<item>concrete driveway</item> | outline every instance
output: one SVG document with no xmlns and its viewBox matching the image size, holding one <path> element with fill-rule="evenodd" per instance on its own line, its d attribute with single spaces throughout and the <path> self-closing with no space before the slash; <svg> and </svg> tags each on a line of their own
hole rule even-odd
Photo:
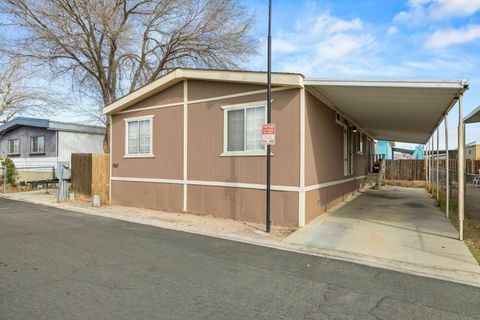
<svg viewBox="0 0 480 320">
<path fill-rule="evenodd" d="M 398 270 L 404 270 L 420 274 L 432 275 L 437 277 L 480 285 L 480 267 L 463 242 L 458 240 L 458 233 L 452 224 L 436 206 L 434 201 L 424 189 L 386 186 L 381 191 L 373 190 L 366 190 L 358 197 L 332 213 L 321 216 L 305 227 L 291 235 L 286 242 L 302 245 L 375 265 L 380 265 Z"/>
</svg>

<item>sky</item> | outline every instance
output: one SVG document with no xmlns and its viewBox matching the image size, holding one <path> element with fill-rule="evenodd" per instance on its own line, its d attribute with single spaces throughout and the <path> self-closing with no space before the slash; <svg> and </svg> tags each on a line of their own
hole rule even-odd
<svg viewBox="0 0 480 320">
<path fill-rule="evenodd" d="M 465 79 L 470 81 L 470 88 L 464 96 L 464 116 L 470 113 L 480 102 L 480 0 L 318 0 L 273 0 L 272 40 L 272 71 L 301 73 L 308 77 L 327 78 L 345 78 L 432 79 L 436 80 L 451 79 Z M 258 38 L 258 53 L 239 68 L 251 70 L 266 70 L 268 0 L 240 0 L 255 16 L 254 36 Z M 458 112 L 456 107 L 449 113 L 449 148 L 457 148 L 457 134 Z M 81 117 L 75 112 L 64 112 L 52 116 L 55 120 L 78 121 L 86 122 L 88 118 Z M 467 125 L 466 134 L 466 142 L 480 140 L 480 125 Z M 440 148 L 444 148 L 444 129 L 442 124 L 440 128 Z M 62 84 L 68 92 L 69 86 Z M 58 82 L 51 85 L 58 86 Z M 410 146 L 399 144 L 403 147 Z"/>
<path fill-rule="evenodd" d="M 471 87 L 464 96 L 464 117 L 480 104 L 480 0 L 337 0 L 323 1 L 301 0 L 294 1 L 280 0 L 273 0 L 272 13 L 272 71 L 286 71 L 301 73 L 308 77 L 329 78 L 346 78 L 433 79 L 437 80 L 452 79 L 468 79 Z M 246 68 L 254 70 L 266 70 L 266 48 L 268 1 L 248 0 L 244 4 L 252 9 L 256 16 L 256 35 L 260 39 L 259 55 L 249 62 Z M 456 105 L 449 115 L 449 148 L 457 146 L 457 138 L 458 110 Z M 480 125 L 468 125 L 466 131 L 466 141 L 480 140 Z M 442 123 L 440 130 L 440 148 L 444 148 L 444 128 Z"/>
</svg>

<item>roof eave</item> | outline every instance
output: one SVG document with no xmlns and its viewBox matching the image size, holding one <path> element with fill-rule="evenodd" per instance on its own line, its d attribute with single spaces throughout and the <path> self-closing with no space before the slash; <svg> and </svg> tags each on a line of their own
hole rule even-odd
<svg viewBox="0 0 480 320">
<path fill-rule="evenodd" d="M 462 120 L 466 123 L 476 123 L 480 121 L 480 111 L 480 106 L 477 107 Z M 473 118 L 478 117 L 479 119 L 479 120 L 476 120 Z"/>
<path fill-rule="evenodd" d="M 373 79 L 375 80 L 367 79 L 332 79 L 310 78 L 304 78 L 304 86 L 343 86 L 366 87 L 381 87 L 404 88 L 443 88 L 458 89 L 463 91 L 467 90 L 469 85 L 468 80 L 395 80 Z"/>
<path fill-rule="evenodd" d="M 132 105 L 153 95 L 179 82 L 187 79 L 196 80 L 200 80 L 260 84 L 266 85 L 267 81 L 266 72 L 236 71 L 214 70 L 204 70 L 186 69 L 178 68 L 147 85 L 131 93 L 104 107 L 103 112 L 106 115 L 110 115 L 125 109 Z M 303 87 L 303 76 L 299 74 L 272 73 L 272 85 L 279 86 Z"/>
</svg>

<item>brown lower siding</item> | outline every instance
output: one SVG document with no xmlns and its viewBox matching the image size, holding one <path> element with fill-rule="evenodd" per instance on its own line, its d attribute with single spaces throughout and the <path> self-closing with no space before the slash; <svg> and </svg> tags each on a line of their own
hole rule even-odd
<svg viewBox="0 0 480 320">
<path fill-rule="evenodd" d="M 188 186 L 188 211 L 196 214 L 211 215 L 216 217 L 231 218 L 237 220 L 261 223 L 265 222 L 265 190 L 224 187 L 201 186 Z M 298 226 L 298 192 L 272 191 L 271 208 L 271 217 L 273 225 Z"/>
<path fill-rule="evenodd" d="M 308 223 L 328 210 L 342 202 L 343 200 L 354 192 L 358 190 L 363 182 L 363 179 L 358 179 L 352 181 L 332 186 L 306 192 L 305 199 L 305 222 Z"/>
<path fill-rule="evenodd" d="M 111 181 L 111 195 L 113 204 L 145 208 L 180 212 L 183 207 L 183 185 L 177 184 L 169 184 L 142 182 L 116 181 Z"/>
<path fill-rule="evenodd" d="M 265 223 L 265 191 L 257 189 L 188 185 L 188 207 L 186 211 L 197 214 L 259 223 Z M 183 207 L 183 185 L 142 182 L 112 181 L 112 204 L 170 211 L 181 212 Z M 271 210 L 272 224 L 294 227 L 298 225 L 298 192 L 272 191 Z"/>
</svg>

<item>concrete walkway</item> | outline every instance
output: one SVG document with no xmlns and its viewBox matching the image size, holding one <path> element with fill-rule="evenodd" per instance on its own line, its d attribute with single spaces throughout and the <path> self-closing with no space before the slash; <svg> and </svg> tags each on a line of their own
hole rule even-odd
<svg viewBox="0 0 480 320">
<path fill-rule="evenodd" d="M 333 213 L 320 216 L 304 228 L 296 232 L 285 240 L 289 243 L 308 247 L 362 261 L 395 269 L 401 269 L 427 275 L 480 285 L 480 267 L 463 242 L 458 240 L 458 233 L 452 224 L 436 206 L 434 201 L 424 189 L 386 186 L 380 191 L 368 190 Z"/>
</svg>

